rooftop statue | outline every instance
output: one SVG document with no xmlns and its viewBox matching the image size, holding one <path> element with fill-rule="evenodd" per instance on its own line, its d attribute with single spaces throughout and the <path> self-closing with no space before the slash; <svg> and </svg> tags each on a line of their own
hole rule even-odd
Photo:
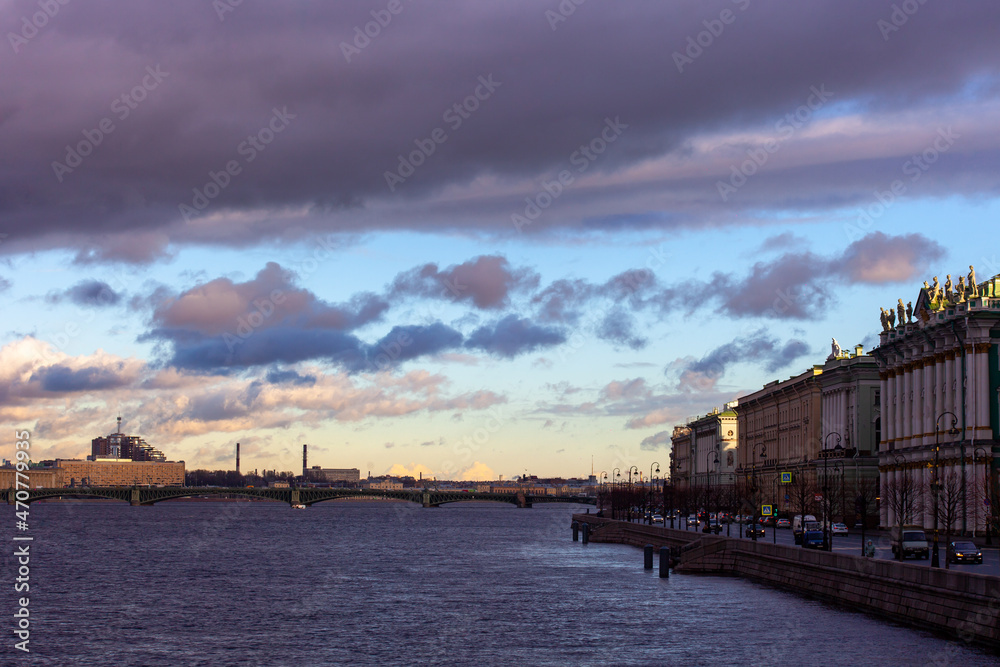
<svg viewBox="0 0 1000 667">
<path fill-rule="evenodd" d="M 886 332 L 890 330 L 888 316 L 887 312 L 885 308 L 880 308 L 880 321 L 883 328 L 883 332 Z"/>
<path fill-rule="evenodd" d="M 906 323 L 905 314 L 905 307 L 901 298 L 898 300 L 897 309 L 899 325 L 901 326 Z"/>
<path fill-rule="evenodd" d="M 950 302 L 954 302 L 953 285 L 950 274 L 947 274 L 946 281 L 944 286 L 945 294 L 946 299 Z"/>
<path fill-rule="evenodd" d="M 979 296 L 978 287 L 976 280 L 976 276 L 975 271 L 973 265 L 969 265 L 968 284 L 968 291 L 970 297 L 975 297 Z"/>
<path fill-rule="evenodd" d="M 890 328 L 895 328 L 895 311 L 891 308 L 889 308 L 887 313 L 888 321 Z"/>
<path fill-rule="evenodd" d="M 967 288 L 964 282 L 964 276 L 959 276 L 958 283 L 956 290 L 956 303 L 963 303 L 966 299 L 966 292 Z"/>
<path fill-rule="evenodd" d="M 838 342 L 837 342 L 836 338 L 832 338 L 832 348 L 831 353 L 826 360 L 834 360 L 839 358 L 842 354 L 842 349 Z"/>
<path fill-rule="evenodd" d="M 907 302 L 906 307 L 907 322 L 912 324 L 913 320 L 913 309 L 912 302 Z"/>
</svg>

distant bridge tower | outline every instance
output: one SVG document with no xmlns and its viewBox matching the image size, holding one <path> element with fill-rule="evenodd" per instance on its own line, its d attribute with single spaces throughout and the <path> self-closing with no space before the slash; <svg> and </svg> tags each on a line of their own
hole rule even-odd
<svg viewBox="0 0 1000 667">
<path fill-rule="evenodd" d="M 238 441 L 236 444 L 236 471 L 238 475 L 240 472 L 240 444 Z"/>
<path fill-rule="evenodd" d="M 304 443 L 303 448 L 303 452 L 302 473 L 303 477 L 306 477 L 308 468 L 307 467 L 308 463 L 307 462 L 307 449 L 308 445 Z"/>
</svg>

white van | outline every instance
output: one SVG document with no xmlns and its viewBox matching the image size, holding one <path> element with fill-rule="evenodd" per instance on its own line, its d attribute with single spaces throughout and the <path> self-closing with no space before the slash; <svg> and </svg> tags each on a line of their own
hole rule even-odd
<svg viewBox="0 0 1000 667">
<path fill-rule="evenodd" d="M 811 515 L 804 515 L 804 519 L 802 515 L 794 515 L 792 522 L 792 527 L 794 543 L 797 544 L 801 544 L 803 532 L 803 523 L 814 523 L 817 521 L 815 516 Z"/>
<path fill-rule="evenodd" d="M 919 526 L 903 526 L 902 531 L 902 558 L 904 559 L 910 556 L 920 559 L 929 559 L 929 546 L 923 528 Z M 891 529 L 892 551 L 893 555 L 896 556 L 900 545 L 900 530 L 897 526 Z"/>
</svg>

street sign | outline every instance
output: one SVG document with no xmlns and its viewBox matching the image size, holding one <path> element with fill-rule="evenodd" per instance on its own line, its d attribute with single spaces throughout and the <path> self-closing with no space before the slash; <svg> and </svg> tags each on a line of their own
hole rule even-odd
<svg viewBox="0 0 1000 667">
<path fill-rule="evenodd" d="M 761 514 L 766 517 L 773 515 L 773 505 L 762 505 L 762 509 Z"/>
<path fill-rule="evenodd" d="M 817 494 L 814 496 L 814 500 L 818 502 L 823 500 L 823 496 L 821 494 Z"/>
<path fill-rule="evenodd" d="M 780 480 L 783 484 L 792 482 L 792 472 L 782 472 L 781 475 L 781 480 Z"/>
</svg>

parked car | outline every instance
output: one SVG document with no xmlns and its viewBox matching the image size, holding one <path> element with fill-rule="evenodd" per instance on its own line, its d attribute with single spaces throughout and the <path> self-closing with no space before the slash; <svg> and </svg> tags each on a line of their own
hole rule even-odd
<svg viewBox="0 0 1000 667">
<path fill-rule="evenodd" d="M 746 527 L 745 533 L 748 538 L 753 536 L 755 532 L 758 537 L 765 537 L 765 530 L 763 526 L 759 525 L 747 524 Z"/>
<path fill-rule="evenodd" d="M 832 523 L 831 526 L 831 535 L 841 535 L 848 536 L 848 527 L 843 523 Z"/>
<path fill-rule="evenodd" d="M 789 529 L 791 528 L 791 524 L 790 520 L 782 518 L 783 519 L 778 519 L 776 527 L 778 528 Z"/>
<path fill-rule="evenodd" d="M 802 544 L 804 548 L 820 549 L 824 549 L 824 534 L 822 530 L 807 530 L 803 533 Z"/>
<path fill-rule="evenodd" d="M 982 551 L 973 543 L 968 541 L 953 541 L 948 544 L 947 551 L 947 558 L 948 562 L 953 563 L 968 562 L 981 564 L 983 561 Z"/>
</svg>

